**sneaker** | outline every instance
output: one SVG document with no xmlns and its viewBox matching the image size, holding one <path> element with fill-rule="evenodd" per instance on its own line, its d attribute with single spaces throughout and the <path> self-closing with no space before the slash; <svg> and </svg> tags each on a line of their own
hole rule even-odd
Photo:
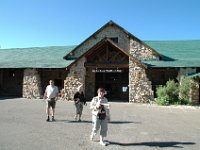
<svg viewBox="0 0 200 150">
<path fill-rule="evenodd" d="M 77 121 L 77 117 L 76 114 L 74 118 L 75 120 L 76 121 Z"/>
<path fill-rule="evenodd" d="M 107 144 L 105 142 L 101 141 L 98 143 L 103 146 L 106 146 Z"/>
<path fill-rule="evenodd" d="M 54 117 L 52 117 L 52 121 L 55 121 Z"/>
<path fill-rule="evenodd" d="M 48 123 L 50 121 L 48 117 L 46 120 Z"/>
</svg>

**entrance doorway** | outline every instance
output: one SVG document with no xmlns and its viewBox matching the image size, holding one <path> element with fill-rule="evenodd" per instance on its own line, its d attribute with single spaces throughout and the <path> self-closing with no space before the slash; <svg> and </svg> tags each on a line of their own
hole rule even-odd
<svg viewBox="0 0 200 150">
<path fill-rule="evenodd" d="M 128 102 L 129 100 L 129 96 L 128 81 L 129 83 L 128 76 L 128 69 L 117 69 L 119 70 L 111 69 L 100 69 L 100 71 L 97 71 L 95 74 L 95 92 L 96 92 L 99 87 L 105 88 L 106 92 L 105 98 L 106 96 L 109 100 L 110 101 L 115 101 Z"/>
</svg>

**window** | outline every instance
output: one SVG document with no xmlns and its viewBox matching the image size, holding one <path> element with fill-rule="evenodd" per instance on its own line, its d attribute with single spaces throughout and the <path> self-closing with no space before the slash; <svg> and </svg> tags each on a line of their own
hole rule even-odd
<svg viewBox="0 0 200 150">
<path fill-rule="evenodd" d="M 118 37 L 112 37 L 110 38 L 113 42 L 118 43 Z"/>
</svg>

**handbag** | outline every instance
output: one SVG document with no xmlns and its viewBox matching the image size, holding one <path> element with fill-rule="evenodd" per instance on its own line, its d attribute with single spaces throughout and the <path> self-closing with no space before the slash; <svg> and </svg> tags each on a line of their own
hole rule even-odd
<svg viewBox="0 0 200 150">
<path fill-rule="evenodd" d="M 106 118 L 106 112 L 103 106 L 102 109 L 101 109 L 99 113 L 98 111 L 97 117 L 98 115 L 98 119 L 103 120 Z"/>
</svg>

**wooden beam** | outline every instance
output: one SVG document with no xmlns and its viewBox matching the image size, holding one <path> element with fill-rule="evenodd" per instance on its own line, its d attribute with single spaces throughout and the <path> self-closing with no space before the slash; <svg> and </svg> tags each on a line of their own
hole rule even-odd
<svg viewBox="0 0 200 150">
<path fill-rule="evenodd" d="M 97 64 L 85 63 L 84 66 L 90 68 L 128 68 L 129 66 L 129 64 Z"/>
<path fill-rule="evenodd" d="M 109 48 L 107 43 L 106 46 L 106 61 L 110 61 L 108 60 L 109 58 Z"/>
</svg>

